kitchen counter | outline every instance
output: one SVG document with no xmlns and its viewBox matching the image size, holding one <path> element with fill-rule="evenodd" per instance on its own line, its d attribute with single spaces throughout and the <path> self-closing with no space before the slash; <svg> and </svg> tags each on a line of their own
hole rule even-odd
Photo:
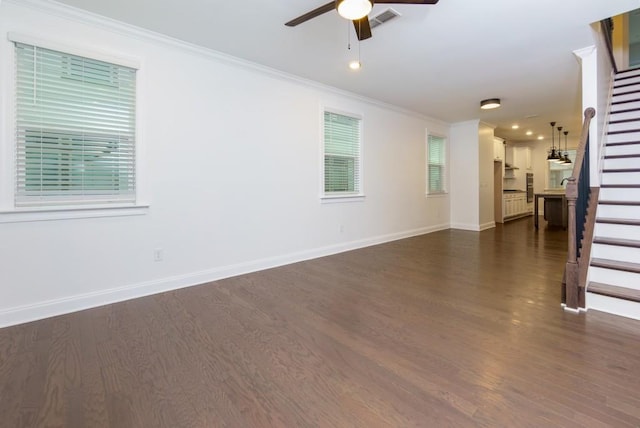
<svg viewBox="0 0 640 428">
<path fill-rule="evenodd" d="M 560 226 L 566 229 L 567 225 L 567 205 L 565 193 L 564 191 L 547 191 L 542 193 L 536 193 L 534 196 L 534 214 L 535 218 L 534 223 L 536 230 L 539 226 L 538 211 L 539 198 L 544 198 L 544 217 L 550 226 Z"/>
</svg>

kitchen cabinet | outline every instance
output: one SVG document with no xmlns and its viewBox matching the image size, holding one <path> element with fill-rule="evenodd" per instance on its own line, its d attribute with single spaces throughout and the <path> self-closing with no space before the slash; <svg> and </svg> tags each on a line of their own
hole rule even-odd
<svg viewBox="0 0 640 428">
<path fill-rule="evenodd" d="M 507 220 L 519 217 L 530 214 L 529 204 L 527 203 L 526 196 L 526 192 L 509 192 L 503 194 L 503 208 L 504 216 L 505 220 Z"/>
<path fill-rule="evenodd" d="M 505 149 L 505 143 L 503 139 L 498 137 L 494 137 L 494 160 L 497 160 L 504 161 Z"/>
</svg>

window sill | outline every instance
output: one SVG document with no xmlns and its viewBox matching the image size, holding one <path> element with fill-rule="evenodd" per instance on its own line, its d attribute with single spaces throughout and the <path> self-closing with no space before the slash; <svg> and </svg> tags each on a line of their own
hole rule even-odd
<svg viewBox="0 0 640 428">
<path fill-rule="evenodd" d="M 364 201 L 365 197 L 364 195 L 344 195 L 328 196 L 324 195 L 326 196 L 321 196 L 320 200 L 322 204 L 341 203 L 353 202 L 357 202 Z"/>
<path fill-rule="evenodd" d="M 128 205 L 126 206 L 77 207 L 68 207 L 60 208 L 56 207 L 36 208 L 23 208 L 11 211 L 0 211 L 0 223 L 8 223 L 27 222 L 94 218 L 146 215 L 149 210 L 149 205 L 138 205 L 134 206 Z"/>
<path fill-rule="evenodd" d="M 450 195 L 446 192 L 442 192 L 440 193 L 428 193 L 425 195 L 427 199 L 434 198 L 443 198 L 448 196 Z"/>
</svg>

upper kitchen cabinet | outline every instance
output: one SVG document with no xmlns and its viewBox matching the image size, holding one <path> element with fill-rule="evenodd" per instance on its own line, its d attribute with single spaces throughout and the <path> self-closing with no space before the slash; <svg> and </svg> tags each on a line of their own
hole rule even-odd
<svg viewBox="0 0 640 428">
<path fill-rule="evenodd" d="M 497 137 L 494 137 L 494 160 L 497 161 L 503 161 L 504 163 L 505 153 L 505 141 L 501 138 Z"/>
</svg>

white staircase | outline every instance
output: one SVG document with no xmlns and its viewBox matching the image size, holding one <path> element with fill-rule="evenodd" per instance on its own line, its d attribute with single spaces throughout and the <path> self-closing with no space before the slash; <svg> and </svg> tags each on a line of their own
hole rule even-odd
<svg viewBox="0 0 640 428">
<path fill-rule="evenodd" d="M 586 304 L 588 309 L 594 309 L 640 320 L 640 70 L 631 70 L 616 74 L 608 131 L 593 241 L 586 293 Z"/>
</svg>

